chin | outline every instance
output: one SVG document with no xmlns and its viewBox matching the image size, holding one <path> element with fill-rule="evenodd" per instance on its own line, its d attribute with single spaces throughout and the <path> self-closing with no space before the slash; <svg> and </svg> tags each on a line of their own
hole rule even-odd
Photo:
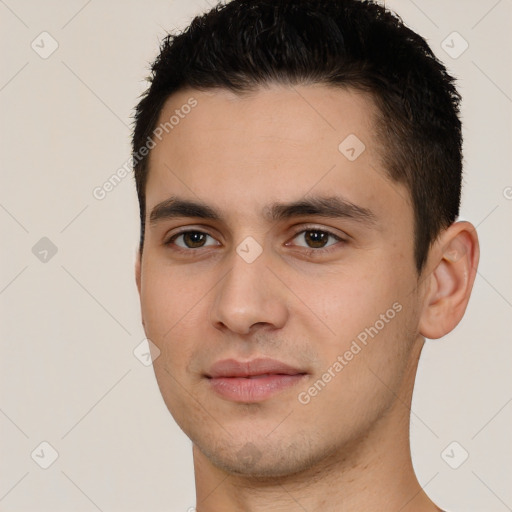
<svg viewBox="0 0 512 512">
<path fill-rule="evenodd" d="M 213 450 L 211 445 L 205 448 L 201 443 L 194 443 L 209 462 L 226 473 L 263 480 L 273 478 L 290 476 L 310 470 L 321 460 L 325 457 L 324 450 L 317 450 L 310 453 L 305 449 L 309 443 L 286 443 L 281 441 L 277 446 L 267 442 L 248 441 L 241 444 L 230 443 L 228 439 L 222 446 L 218 445 Z"/>
<path fill-rule="evenodd" d="M 263 481 L 276 478 L 287 477 L 301 472 L 308 468 L 297 467 L 295 464 L 291 464 L 290 461 L 280 461 L 280 463 L 270 460 L 253 463 L 245 463 L 238 460 L 231 459 L 227 460 L 214 457 L 211 461 L 213 464 L 227 473 L 240 476 Z"/>
</svg>

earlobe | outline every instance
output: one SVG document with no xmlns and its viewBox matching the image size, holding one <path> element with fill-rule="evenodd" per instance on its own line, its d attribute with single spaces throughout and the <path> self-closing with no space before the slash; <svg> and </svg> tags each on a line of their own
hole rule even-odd
<svg viewBox="0 0 512 512">
<path fill-rule="evenodd" d="M 428 278 L 428 288 L 425 294 L 422 313 L 419 327 L 420 333 L 427 338 L 436 339 L 445 335 L 455 328 L 462 318 L 466 309 L 476 275 L 479 258 L 479 245 L 476 230 L 472 224 L 464 221 L 454 223 L 442 233 L 434 244 L 430 251 L 429 259 L 432 270 Z"/>
</svg>

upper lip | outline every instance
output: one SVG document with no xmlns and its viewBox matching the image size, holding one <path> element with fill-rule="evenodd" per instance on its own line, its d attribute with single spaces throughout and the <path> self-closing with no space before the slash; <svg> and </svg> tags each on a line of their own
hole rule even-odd
<svg viewBox="0 0 512 512">
<path fill-rule="evenodd" d="M 221 360 L 213 364 L 210 369 L 206 374 L 208 378 L 231 377 L 244 377 L 268 374 L 276 374 L 289 375 L 304 374 L 307 372 L 291 366 L 280 361 L 268 358 L 258 358 L 247 361 L 240 361 L 233 359 L 229 359 Z"/>
</svg>

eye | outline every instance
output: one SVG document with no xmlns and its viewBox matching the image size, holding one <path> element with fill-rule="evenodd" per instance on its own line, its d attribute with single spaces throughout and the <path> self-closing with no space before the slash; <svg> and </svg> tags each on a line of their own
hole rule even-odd
<svg viewBox="0 0 512 512">
<path fill-rule="evenodd" d="M 173 235 L 164 245 L 175 245 L 183 249 L 196 249 L 210 246 L 219 245 L 219 243 L 212 237 L 208 234 L 201 231 L 192 230 L 188 231 L 184 231 L 180 233 Z M 206 243 L 209 237 L 214 243 Z"/>
<path fill-rule="evenodd" d="M 317 228 L 309 228 L 296 233 L 292 241 L 298 241 L 294 243 L 296 245 L 310 249 L 322 250 L 336 244 L 338 242 L 343 242 L 344 240 L 339 236 L 328 231 Z"/>
</svg>

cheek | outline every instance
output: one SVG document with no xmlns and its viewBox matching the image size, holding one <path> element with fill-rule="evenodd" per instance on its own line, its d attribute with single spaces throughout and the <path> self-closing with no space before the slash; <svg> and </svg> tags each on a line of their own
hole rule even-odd
<svg viewBox="0 0 512 512">
<path fill-rule="evenodd" d="M 370 271 L 363 273 L 354 269 L 354 271 L 346 270 L 336 275 L 330 275 L 321 280 L 316 279 L 313 281 L 301 280 L 302 296 L 306 297 L 305 303 L 329 329 L 331 336 L 326 337 L 335 344 L 355 337 L 368 326 L 372 325 L 379 319 L 380 315 L 386 312 L 398 298 L 398 290 L 393 289 L 394 284 L 389 282 L 386 276 Z"/>
<path fill-rule="evenodd" d="M 418 317 L 412 296 L 403 284 L 389 283 L 381 288 L 369 285 L 362 288 L 352 295 L 351 300 L 341 300 L 340 309 L 337 316 L 333 315 L 338 344 L 330 350 L 329 359 L 334 361 L 340 354 L 347 363 L 342 372 L 344 378 L 338 382 L 350 396 L 360 396 L 361 404 L 366 401 L 373 403 L 393 399 L 394 392 L 398 392 L 402 378 L 409 364 L 411 352 L 416 340 Z"/>
<path fill-rule="evenodd" d="M 154 271 L 149 264 L 144 270 L 141 291 L 141 307 L 147 337 L 160 349 L 162 358 L 168 362 L 184 358 L 183 350 L 188 346 L 183 342 L 191 337 L 190 330 L 201 324 L 197 317 L 201 309 L 201 299 L 205 294 L 206 290 L 195 281 L 187 278 L 179 268 L 160 267 L 158 271 Z"/>
<path fill-rule="evenodd" d="M 177 266 L 172 267 L 161 262 L 148 259 L 143 268 L 141 284 L 141 302 L 145 323 L 160 336 L 166 332 L 190 311 L 205 293 L 209 289 L 201 284 L 201 278 L 190 274 L 183 267 Z"/>
<path fill-rule="evenodd" d="M 389 272 L 382 272 L 384 265 L 365 272 L 348 271 L 325 280 L 321 287 L 316 280 L 314 288 L 307 280 L 302 282 L 303 295 L 308 298 L 306 303 L 328 329 L 322 329 L 325 334 L 317 347 L 325 364 L 330 365 L 340 356 L 346 355 L 348 366 L 353 367 L 358 381 L 364 369 L 372 368 L 387 375 L 398 370 L 397 366 L 406 364 L 404 356 L 415 337 L 414 325 L 418 321 L 411 292 L 411 280 L 402 272 L 398 276 L 391 266 Z M 312 330 L 311 323 L 307 329 Z"/>
<path fill-rule="evenodd" d="M 201 323 L 200 315 L 205 315 L 200 298 L 206 292 L 191 280 L 184 278 L 184 273 L 179 270 L 160 267 L 157 273 L 147 269 L 142 282 L 141 293 L 142 312 L 144 319 L 146 335 L 158 348 L 160 352 L 153 364 L 156 380 L 167 408 L 182 428 L 186 426 L 186 420 L 182 412 L 190 409 L 190 393 L 194 392 L 189 387 L 187 369 L 191 359 L 193 347 L 191 341 L 198 337 L 198 327 Z"/>
</svg>

